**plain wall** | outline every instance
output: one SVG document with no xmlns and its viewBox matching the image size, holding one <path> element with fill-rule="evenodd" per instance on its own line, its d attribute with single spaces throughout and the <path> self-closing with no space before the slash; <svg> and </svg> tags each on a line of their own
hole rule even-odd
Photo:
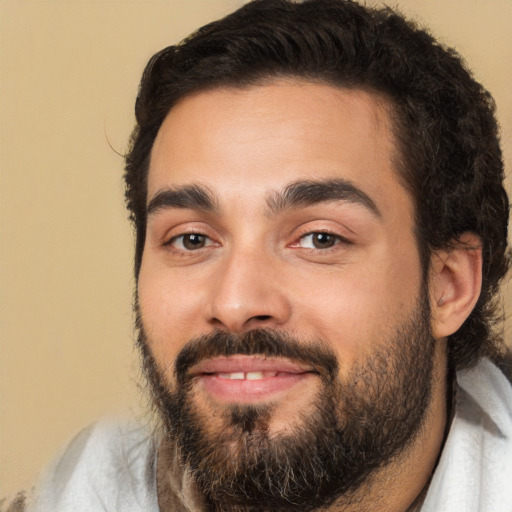
<svg viewBox="0 0 512 512">
<path fill-rule="evenodd" d="M 145 63 L 154 52 L 181 39 L 198 26 L 225 14 L 243 2 L 234 0 L 58 1 L 0 0 L 0 423 L 0 498 L 12 496 L 19 489 L 31 489 L 40 470 L 77 431 L 106 413 L 140 413 L 142 400 L 137 384 L 139 376 L 137 355 L 133 348 L 132 315 L 132 238 L 123 201 L 122 158 L 115 152 L 124 153 L 133 123 L 133 108 L 138 82 Z M 512 0 L 404 0 L 399 3 L 403 11 L 430 26 L 441 41 L 459 49 L 478 78 L 491 90 L 497 102 L 507 168 L 512 169 Z M 508 292 L 506 311 L 512 311 L 512 295 Z"/>
</svg>

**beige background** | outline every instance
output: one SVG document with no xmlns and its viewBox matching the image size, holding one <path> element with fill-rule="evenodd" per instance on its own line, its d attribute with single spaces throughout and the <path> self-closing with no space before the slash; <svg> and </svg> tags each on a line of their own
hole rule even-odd
<svg viewBox="0 0 512 512">
<path fill-rule="evenodd" d="M 139 78 L 146 60 L 157 50 L 182 38 L 197 26 L 226 13 L 242 2 L 237 0 L 57 1 L 0 0 L 0 370 L 0 499 L 32 486 L 42 465 L 81 428 L 107 412 L 140 414 L 141 399 L 136 384 L 138 377 L 137 355 L 132 348 L 131 283 L 132 249 L 131 234 L 123 204 L 122 159 L 116 152 L 124 152 L 133 121 L 132 110 Z M 402 0 L 402 9 L 429 25 L 442 41 L 460 49 L 478 78 L 484 82 L 497 99 L 508 171 L 512 168 L 512 0 Z"/>
</svg>

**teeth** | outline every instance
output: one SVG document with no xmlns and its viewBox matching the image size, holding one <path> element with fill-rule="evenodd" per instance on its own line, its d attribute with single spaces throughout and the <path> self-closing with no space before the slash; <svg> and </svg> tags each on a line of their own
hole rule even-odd
<svg viewBox="0 0 512 512">
<path fill-rule="evenodd" d="M 271 371 L 265 371 L 261 372 L 247 372 L 245 378 L 248 380 L 257 380 L 265 378 L 275 377 L 277 374 L 277 372 Z"/>
<path fill-rule="evenodd" d="M 252 372 L 247 372 L 219 373 L 218 377 L 223 379 L 240 380 L 259 380 L 264 378 L 275 377 L 278 372 L 268 371 L 254 371 Z"/>
<path fill-rule="evenodd" d="M 255 371 L 256 372 L 247 372 L 245 378 L 248 380 L 258 380 L 263 378 L 263 372 L 259 372 Z"/>
<path fill-rule="evenodd" d="M 220 373 L 218 374 L 219 378 L 229 379 L 234 380 L 244 380 L 244 373 L 242 372 L 236 372 L 234 373 Z"/>
</svg>

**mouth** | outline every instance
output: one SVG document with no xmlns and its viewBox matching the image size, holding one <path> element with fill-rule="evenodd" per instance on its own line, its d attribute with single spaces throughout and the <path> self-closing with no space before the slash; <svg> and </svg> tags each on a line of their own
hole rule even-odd
<svg viewBox="0 0 512 512">
<path fill-rule="evenodd" d="M 318 374 L 312 367 L 284 359 L 236 355 L 229 357 L 221 357 L 203 361 L 192 367 L 189 373 L 204 392 L 218 402 L 243 404 L 258 403 L 273 400 L 277 400 L 297 387 Z"/>
</svg>

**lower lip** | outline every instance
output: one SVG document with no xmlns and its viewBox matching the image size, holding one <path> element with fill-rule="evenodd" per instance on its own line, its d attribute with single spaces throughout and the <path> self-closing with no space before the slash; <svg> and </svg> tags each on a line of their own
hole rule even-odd
<svg viewBox="0 0 512 512">
<path fill-rule="evenodd" d="M 312 373 L 282 373 L 276 376 L 264 378 L 256 380 L 219 378 L 216 374 L 203 374 L 197 377 L 199 382 L 207 393 L 218 401 L 234 403 L 249 403 L 260 402 L 278 398 L 279 394 L 286 393 L 299 384 L 313 377 Z"/>
</svg>

